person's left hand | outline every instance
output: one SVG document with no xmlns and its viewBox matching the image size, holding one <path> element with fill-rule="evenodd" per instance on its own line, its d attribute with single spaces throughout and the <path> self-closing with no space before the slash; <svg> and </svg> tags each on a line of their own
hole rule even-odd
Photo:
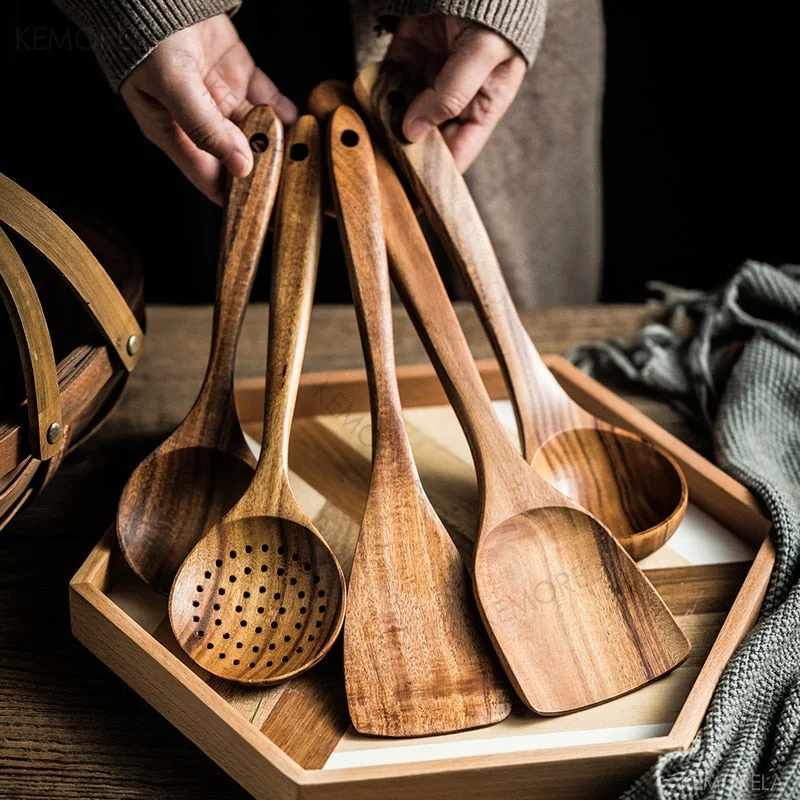
<svg viewBox="0 0 800 800">
<path fill-rule="evenodd" d="M 440 126 L 459 169 L 464 172 L 479 153 L 518 92 L 526 71 L 526 63 L 520 52 L 500 35 L 477 23 L 452 16 L 434 15 L 401 18 L 398 22 L 386 58 L 411 65 L 429 87 L 420 93 L 409 105 L 403 121 L 403 133 L 409 141 L 417 141 L 433 126 Z"/>
</svg>

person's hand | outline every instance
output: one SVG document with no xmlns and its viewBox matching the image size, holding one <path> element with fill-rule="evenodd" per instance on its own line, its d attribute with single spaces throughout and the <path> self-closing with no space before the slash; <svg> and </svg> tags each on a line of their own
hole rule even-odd
<svg viewBox="0 0 800 800">
<path fill-rule="evenodd" d="M 145 136 L 167 154 L 189 180 L 215 203 L 222 203 L 223 165 L 236 177 L 248 175 L 254 161 L 247 139 L 236 125 L 255 104 L 271 104 L 284 123 L 292 123 L 297 117 L 296 107 L 255 64 L 227 15 L 222 13 L 177 32 L 160 43 L 123 83 L 121 94 Z"/>
<path fill-rule="evenodd" d="M 403 133 L 409 141 L 417 141 L 433 126 L 443 125 L 442 131 L 460 170 L 465 171 L 480 151 L 518 92 L 526 71 L 526 61 L 516 48 L 498 34 L 479 24 L 452 16 L 434 15 L 401 18 L 398 22 L 386 58 L 408 64 L 429 87 L 418 95 L 409 106 L 403 120 Z"/>
</svg>

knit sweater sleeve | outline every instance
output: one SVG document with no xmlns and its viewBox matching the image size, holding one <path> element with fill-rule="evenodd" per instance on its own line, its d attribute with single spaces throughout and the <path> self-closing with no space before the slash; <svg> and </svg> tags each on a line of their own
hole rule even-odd
<svg viewBox="0 0 800 800">
<path fill-rule="evenodd" d="M 378 11 L 382 18 L 434 14 L 452 15 L 479 23 L 502 35 L 521 52 L 530 66 L 533 62 L 539 49 L 544 32 L 547 0 L 382 0 L 378 4 Z"/>
<path fill-rule="evenodd" d="M 99 64 L 114 90 L 118 90 L 125 78 L 161 41 L 173 33 L 215 15 L 237 9 L 242 0 L 56 0 L 56 4 L 90 39 Z"/>
</svg>

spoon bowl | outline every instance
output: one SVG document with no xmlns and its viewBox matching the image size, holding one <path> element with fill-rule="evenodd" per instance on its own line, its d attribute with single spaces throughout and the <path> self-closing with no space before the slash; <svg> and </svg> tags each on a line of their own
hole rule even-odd
<svg viewBox="0 0 800 800">
<path fill-rule="evenodd" d="M 193 531 L 193 542 L 205 530 L 218 524 L 239 499 L 252 480 L 253 466 L 237 456 L 222 450 L 205 447 L 185 447 L 175 450 L 157 450 L 141 463 L 123 491 L 118 511 L 118 536 L 132 570 L 143 580 L 157 587 L 169 588 L 178 567 L 186 556 L 186 531 Z M 159 559 L 140 559 L 139 551 L 159 551 Z M 153 497 L 161 497 L 162 493 L 170 502 L 154 504 Z"/>
<path fill-rule="evenodd" d="M 640 559 L 662 546 L 674 532 L 684 515 L 688 501 L 688 490 L 683 474 L 673 458 L 664 451 L 639 437 L 620 430 L 597 427 L 567 429 L 552 436 L 537 449 L 530 463 L 539 474 L 561 492 L 602 520 L 634 559 Z"/>
<path fill-rule="evenodd" d="M 316 664 L 326 654 L 331 637 L 335 637 L 342 625 L 344 613 L 341 573 L 336 559 L 316 531 L 289 520 L 273 517 L 253 516 L 222 523 L 213 529 L 193 548 L 175 579 L 169 603 L 170 623 L 181 646 L 199 666 L 216 675 L 241 682 L 261 685 L 281 682 Z"/>
<path fill-rule="evenodd" d="M 135 469 L 121 495 L 117 517 L 117 534 L 121 552 L 137 577 L 166 594 L 182 561 L 207 529 L 219 522 L 241 496 L 252 479 L 255 460 L 246 443 L 236 413 L 233 395 L 233 380 L 236 348 L 279 181 L 284 135 L 280 120 L 270 106 L 255 106 L 240 124 L 252 147 L 254 164 L 249 176 L 230 180 L 223 216 L 211 350 L 203 384 L 189 413 L 171 435 Z"/>
</svg>

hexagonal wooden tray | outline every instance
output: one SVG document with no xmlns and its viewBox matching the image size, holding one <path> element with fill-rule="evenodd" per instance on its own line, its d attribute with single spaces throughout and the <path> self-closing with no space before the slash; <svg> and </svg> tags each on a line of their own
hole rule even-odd
<svg viewBox="0 0 800 800">
<path fill-rule="evenodd" d="M 97 545 L 70 584 L 73 632 L 88 648 L 257 798 L 442 798 L 458 794 L 460 800 L 525 797 L 593 798 L 616 795 L 666 751 L 687 747 L 698 730 L 722 669 L 757 616 L 774 562 L 769 523 L 747 490 L 621 399 L 556 356 L 547 361 L 568 392 L 592 413 L 647 436 L 672 452 L 686 471 L 691 503 L 687 518 L 668 545 L 641 563 L 688 635 L 694 648 L 688 661 L 668 676 L 616 701 L 567 716 L 540 719 L 518 704 L 509 720 L 490 728 L 424 739 L 390 740 L 359 736 L 349 727 L 339 648 L 308 675 L 273 689 L 247 689 L 212 678 L 187 661 L 173 639 L 166 616 L 166 599 L 139 583 L 122 563 L 112 531 Z M 365 375 L 363 371 L 306 374 L 301 387 L 291 447 L 293 478 L 301 501 L 348 570 L 369 477 L 370 429 Z M 423 483 L 460 549 L 468 554 L 475 526 L 475 477 L 466 443 L 430 366 L 400 368 L 401 395 Z M 246 430 L 257 440 L 263 406 L 263 381 L 253 380 L 237 384 L 238 409 Z M 496 362 L 480 362 L 483 377 L 504 421 L 513 429 L 513 419 Z"/>
</svg>

